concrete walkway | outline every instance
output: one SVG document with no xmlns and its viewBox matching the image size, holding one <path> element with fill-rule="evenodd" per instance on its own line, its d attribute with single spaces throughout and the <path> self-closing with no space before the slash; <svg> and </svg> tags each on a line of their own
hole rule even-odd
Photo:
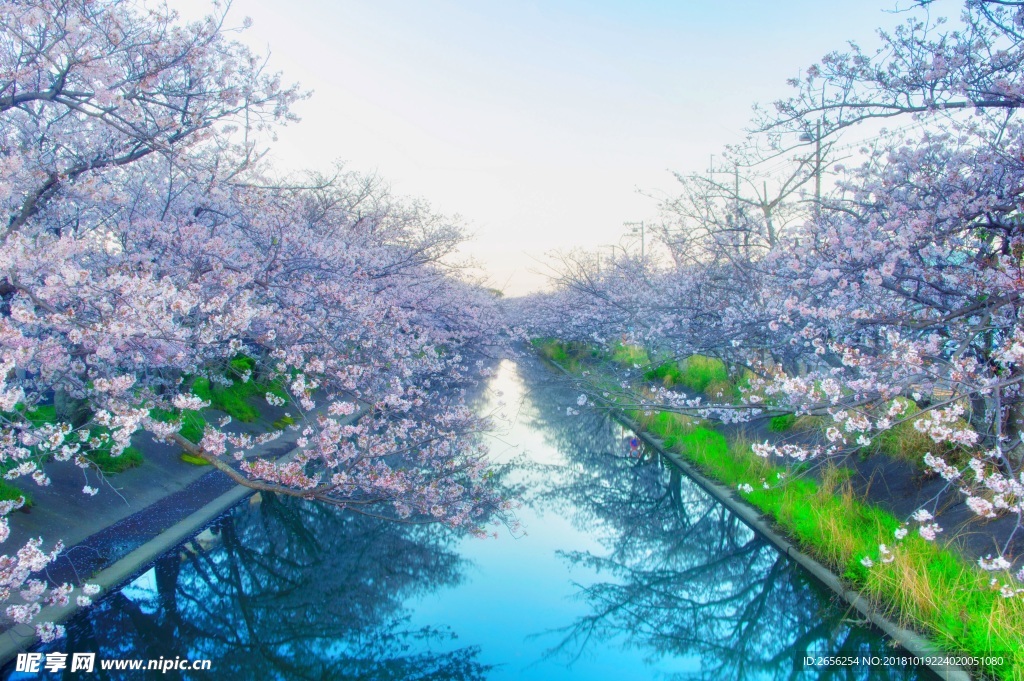
<svg viewBox="0 0 1024 681">
<path fill-rule="evenodd" d="M 66 550 L 45 570 L 45 578 L 52 584 L 89 582 L 99 584 L 105 593 L 136 576 L 160 555 L 188 539 L 240 501 L 253 493 L 251 489 L 236 484 L 210 466 L 198 466 L 182 461 L 178 447 L 155 442 L 147 434 L 134 444 L 143 452 L 144 462 L 139 467 L 106 477 L 100 485 L 95 470 L 87 473 L 73 465 L 57 463 L 45 467 L 52 484 L 40 488 L 28 481 L 35 504 L 28 510 L 14 511 L 9 517 L 11 533 L 1 552 L 12 553 L 33 537 L 43 537 L 43 550 L 49 551 L 57 540 L 63 540 Z M 0 616 L 0 667 L 35 642 L 34 627 L 16 624 Z M 277 460 L 294 450 L 299 430 L 286 429 L 278 439 L 251 450 L 251 454 Z M 36 621 L 63 622 L 79 610 L 73 603 L 64 608 L 46 607 Z M 81 492 L 85 483 L 101 489 L 94 497 Z M 239 429 L 258 433 L 259 424 L 241 424 Z M 278 416 L 272 412 L 260 420 L 268 423 Z M 18 594 L 12 594 L 10 604 L 21 602 Z"/>
</svg>

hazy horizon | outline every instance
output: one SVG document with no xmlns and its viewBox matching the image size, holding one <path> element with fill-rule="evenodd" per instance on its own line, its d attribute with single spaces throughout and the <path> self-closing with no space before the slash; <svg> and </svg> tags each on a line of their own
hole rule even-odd
<svg viewBox="0 0 1024 681">
<path fill-rule="evenodd" d="M 790 93 L 786 81 L 852 38 L 867 47 L 875 44 L 874 30 L 904 20 L 894 9 L 912 6 L 908 0 L 761 3 L 748 0 L 713 6 L 706 3 L 561 1 L 545 3 L 366 2 L 306 2 L 286 7 L 261 0 L 234 0 L 228 22 L 239 26 L 246 15 L 255 22 L 241 39 L 261 51 L 270 50 L 270 66 L 315 94 L 295 107 L 302 121 L 281 130 L 271 158 L 283 169 L 327 168 L 340 159 L 349 169 L 380 174 L 398 194 L 425 198 L 438 212 L 460 216 L 474 238 L 463 251 L 483 265 L 491 284 L 512 296 L 540 288 L 545 279 L 532 271 L 547 252 L 619 243 L 626 221 L 649 220 L 657 216 L 657 197 L 673 190 L 672 172 L 704 171 L 724 145 L 741 141 L 755 102 L 767 104 Z M 190 17 L 210 6 L 191 0 L 173 4 Z M 958 11 L 948 2 L 936 2 L 937 11 Z"/>
</svg>

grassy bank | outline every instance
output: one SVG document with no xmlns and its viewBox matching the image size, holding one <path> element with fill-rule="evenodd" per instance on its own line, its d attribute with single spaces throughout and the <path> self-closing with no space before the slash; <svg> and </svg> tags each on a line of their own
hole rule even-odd
<svg viewBox="0 0 1024 681">
<path fill-rule="evenodd" d="M 921 538 L 912 527 L 905 538 L 897 541 L 895 534 L 902 522 L 890 513 L 862 501 L 854 494 L 847 470 L 828 466 L 812 479 L 798 468 L 786 468 L 754 455 L 748 442 L 729 441 L 720 433 L 689 417 L 667 412 L 631 412 L 626 415 L 708 476 L 739 491 L 743 498 L 773 520 L 784 534 L 871 599 L 884 614 L 904 626 L 924 633 L 948 653 L 978 656 L 1003 655 L 1006 664 L 980 670 L 998 679 L 1024 679 L 1024 649 L 1021 645 L 1021 633 L 1024 629 L 1024 598 L 1004 598 L 990 582 L 993 576 L 950 549 Z M 710 384 L 717 369 L 713 364 L 699 361 L 693 371 Z M 649 381 L 675 375 L 671 370 L 661 370 L 662 377 L 645 376 Z M 687 363 L 673 363 L 680 374 L 685 375 Z M 794 425 L 787 419 L 776 426 L 781 431 Z M 574 357 L 577 372 L 586 355 Z M 882 556 L 879 546 L 884 544 L 891 553 Z M 600 374 L 600 368 L 590 365 L 591 375 Z M 1002 583 L 1011 581 L 1008 575 L 997 575 Z M 866 557 L 874 563 L 870 568 L 862 562 Z"/>
</svg>

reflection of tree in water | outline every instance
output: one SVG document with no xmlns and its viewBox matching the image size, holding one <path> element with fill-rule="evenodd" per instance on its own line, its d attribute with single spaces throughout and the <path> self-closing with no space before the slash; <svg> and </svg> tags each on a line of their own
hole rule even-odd
<svg viewBox="0 0 1024 681">
<path fill-rule="evenodd" d="M 113 595 L 69 629 L 66 651 L 96 650 L 101 658 L 170 658 L 211 659 L 216 678 L 348 679 L 482 679 L 489 668 L 477 661 L 478 649 L 472 646 L 448 652 L 415 652 L 451 646 L 449 631 L 407 628 L 403 600 L 460 582 L 463 560 L 448 547 L 456 538 L 441 528 L 390 523 L 310 503 L 267 496 L 257 505 L 240 508 L 213 527 L 213 544 L 205 548 L 193 541 L 191 551 L 166 555 L 155 565 L 155 589 L 131 589 Z M 161 678 L 176 678 L 173 671 Z"/>
<path fill-rule="evenodd" d="M 815 678 L 802 662 L 804 654 L 879 653 L 883 642 L 874 631 L 844 623 L 844 611 L 829 603 L 826 596 L 793 564 L 675 468 L 658 457 L 647 457 L 640 461 L 628 457 L 620 444 L 622 433 L 606 415 L 586 411 L 577 416 L 565 416 L 568 395 L 535 390 L 529 414 L 569 463 L 561 475 L 536 476 L 542 486 L 532 491 L 537 500 L 566 514 L 577 527 L 603 527 L 606 556 L 584 551 L 565 554 L 571 564 L 588 567 L 601 576 L 596 583 L 580 586 L 580 597 L 590 605 L 590 612 L 564 629 L 562 641 L 552 653 L 572 657 L 585 654 L 588 645 L 617 638 L 649 652 L 650 656 L 699 657 L 699 670 L 691 676 L 710 679 L 762 679 Z M 837 667 L 816 670 L 822 679 L 917 679 L 917 670 Z"/>
</svg>

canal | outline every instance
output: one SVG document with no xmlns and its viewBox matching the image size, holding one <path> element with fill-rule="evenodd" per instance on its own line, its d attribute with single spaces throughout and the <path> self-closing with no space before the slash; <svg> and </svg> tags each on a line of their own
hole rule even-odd
<svg viewBox="0 0 1024 681">
<path fill-rule="evenodd" d="M 608 417 L 582 409 L 577 416 L 566 412 L 576 396 L 552 381 L 553 373 L 533 359 L 501 363 L 480 408 L 494 415 L 500 428 L 489 440 L 501 483 L 520 489 L 522 534 L 498 528 L 498 538 L 476 539 L 433 527 L 389 523 L 300 501 L 257 495 L 238 506 L 186 545 L 168 553 L 131 582 L 70 623 L 67 638 L 36 650 L 40 652 L 95 652 L 98 659 L 210 659 L 211 671 L 150 673 L 151 678 L 241 679 L 544 679 L 931 679 L 925 671 L 878 667 L 804 668 L 805 656 L 880 653 L 888 649 L 879 633 L 856 622 L 856 615 L 687 478 L 651 452 L 630 450 L 630 435 Z M 149 678 L 145 673 L 108 671 L 87 678 Z M 4 678 L 62 678 L 61 673 L 21 674 L 8 667 Z"/>
</svg>

